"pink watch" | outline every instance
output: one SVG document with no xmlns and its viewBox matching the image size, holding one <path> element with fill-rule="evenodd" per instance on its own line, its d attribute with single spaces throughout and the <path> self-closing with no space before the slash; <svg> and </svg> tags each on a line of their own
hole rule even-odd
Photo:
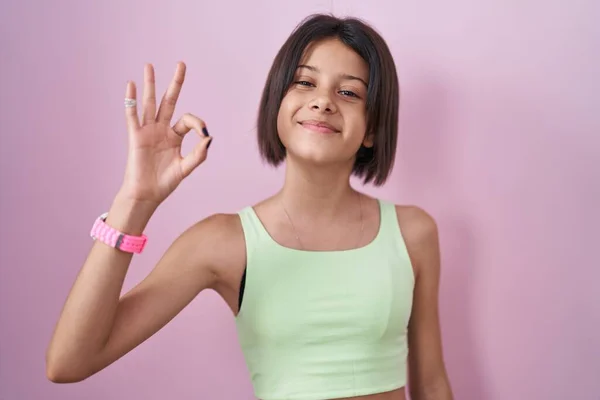
<svg viewBox="0 0 600 400">
<path fill-rule="evenodd" d="M 104 213 L 99 217 L 96 220 L 91 230 L 90 235 L 94 240 L 98 240 L 112 247 L 125 252 L 134 253 L 141 253 L 143 250 L 147 241 L 146 235 L 134 236 L 123 233 L 111 227 L 105 223 L 108 213 Z"/>
</svg>

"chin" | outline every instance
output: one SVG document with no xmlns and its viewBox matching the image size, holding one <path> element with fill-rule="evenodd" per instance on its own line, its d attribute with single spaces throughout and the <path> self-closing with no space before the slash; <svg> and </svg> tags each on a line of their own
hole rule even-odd
<svg viewBox="0 0 600 400">
<path fill-rule="evenodd" d="M 295 163 L 307 164 L 323 166 L 335 164 L 339 164 L 351 156 L 345 158 L 343 154 L 347 152 L 343 139 L 343 135 L 341 132 L 325 133 L 317 132 L 306 128 L 296 122 L 294 126 L 288 128 L 280 138 L 287 150 L 287 156 L 293 158 Z"/>
<path fill-rule="evenodd" d="M 325 166 L 335 164 L 340 162 L 338 153 L 334 151 L 331 152 L 327 151 L 321 151 L 325 149 L 315 149 L 314 147 L 309 149 L 305 148 L 301 149 L 288 149 L 287 157 L 292 158 L 296 164 L 303 164 L 317 166 Z"/>
</svg>

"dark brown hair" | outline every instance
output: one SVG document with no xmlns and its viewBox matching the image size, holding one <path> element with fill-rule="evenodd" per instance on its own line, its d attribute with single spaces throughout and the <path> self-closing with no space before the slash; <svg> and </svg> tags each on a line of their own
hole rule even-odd
<svg viewBox="0 0 600 400">
<path fill-rule="evenodd" d="M 396 69 L 393 58 L 387 45 L 381 36 L 371 26 L 356 18 L 338 18 L 330 15 L 316 14 L 308 17 L 298 25 L 276 55 L 268 75 L 260 103 L 257 125 L 259 150 L 263 159 L 273 166 L 279 165 L 285 158 L 286 150 L 279 138 L 277 130 L 277 117 L 282 100 L 293 81 L 296 69 L 308 45 L 316 41 L 329 38 L 336 38 L 352 49 L 365 60 L 369 67 L 369 75 L 366 106 L 367 120 L 366 134 L 374 134 L 374 145 L 371 149 L 363 146 L 358 151 L 352 173 L 362 178 L 364 183 L 372 182 L 378 186 L 383 184 L 391 172 L 394 163 L 397 140 L 399 97 L 399 87 Z"/>
</svg>

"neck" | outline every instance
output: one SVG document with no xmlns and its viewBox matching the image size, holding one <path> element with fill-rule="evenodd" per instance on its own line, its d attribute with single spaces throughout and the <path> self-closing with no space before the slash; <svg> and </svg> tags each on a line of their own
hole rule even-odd
<svg viewBox="0 0 600 400">
<path fill-rule="evenodd" d="M 330 217 L 332 218 L 357 201 L 357 193 L 351 186 L 349 181 L 352 168 L 352 165 L 311 166 L 301 166 L 290 157 L 287 157 L 286 164 L 285 183 L 278 196 L 288 211 L 296 215 L 300 214 L 308 218 Z"/>
</svg>

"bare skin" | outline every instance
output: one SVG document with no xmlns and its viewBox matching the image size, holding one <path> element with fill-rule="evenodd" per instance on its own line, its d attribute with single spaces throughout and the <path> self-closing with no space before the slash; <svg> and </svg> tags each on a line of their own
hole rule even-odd
<svg viewBox="0 0 600 400">
<path fill-rule="evenodd" d="M 124 295 L 120 294 L 132 256 L 98 242 L 94 244 L 70 292 L 48 347 L 46 357 L 47 377 L 54 382 L 76 382 L 86 379 L 119 359 L 153 335 L 171 320 L 203 290 L 213 289 L 220 294 L 236 316 L 240 284 L 246 260 L 244 237 L 239 217 L 231 214 L 216 214 L 194 224 L 177 238 L 145 279 Z M 337 91 L 339 76 L 352 75 L 367 79 L 367 71 L 361 60 L 338 43 L 330 42 L 316 48 L 305 61 L 321 74 L 310 70 L 301 72 L 310 85 L 300 85 L 283 100 L 279 124 L 288 153 L 285 185 L 280 192 L 255 206 L 255 210 L 273 239 L 287 247 L 299 247 L 296 236 L 282 211 L 281 204 L 285 203 L 303 240 L 305 250 L 345 249 L 364 246 L 374 239 L 379 226 L 379 214 L 376 200 L 356 193 L 349 184 L 353 156 L 359 145 L 372 146 L 372 140 L 364 133 L 364 101 L 347 95 L 348 91 L 365 92 L 358 82 L 343 83 L 344 89 Z M 157 110 L 154 89 L 154 72 L 152 66 L 146 66 L 141 120 L 135 108 L 126 108 L 126 119 L 129 133 L 129 156 L 122 187 L 115 197 L 106 222 L 115 228 L 132 235 L 140 235 L 159 205 L 207 158 L 207 146 L 212 138 L 202 136 L 203 121 L 190 113 L 175 122 L 171 121 L 185 75 L 185 65 L 181 62 Z M 437 306 L 437 289 L 439 278 L 439 253 L 435 221 L 419 208 L 398 206 L 398 218 L 411 258 L 416 278 L 413 310 L 409 328 L 411 398 L 415 400 L 451 400 L 452 396 L 443 364 Z M 327 116 L 340 131 L 340 135 L 321 146 L 312 146 L 319 138 L 308 135 L 295 120 L 299 116 L 305 118 L 312 115 Z M 180 152 L 183 139 L 192 129 L 202 137 L 191 155 L 182 156 Z M 405 400 L 405 388 L 357 398 L 372 400 Z M 364 206 L 364 231 L 360 234 L 359 203 Z M 135 84 L 129 82 L 125 97 L 136 98 Z M 339 73 L 340 68 L 354 68 L 343 75 Z M 316 147 L 319 153 L 309 153 Z"/>
</svg>

